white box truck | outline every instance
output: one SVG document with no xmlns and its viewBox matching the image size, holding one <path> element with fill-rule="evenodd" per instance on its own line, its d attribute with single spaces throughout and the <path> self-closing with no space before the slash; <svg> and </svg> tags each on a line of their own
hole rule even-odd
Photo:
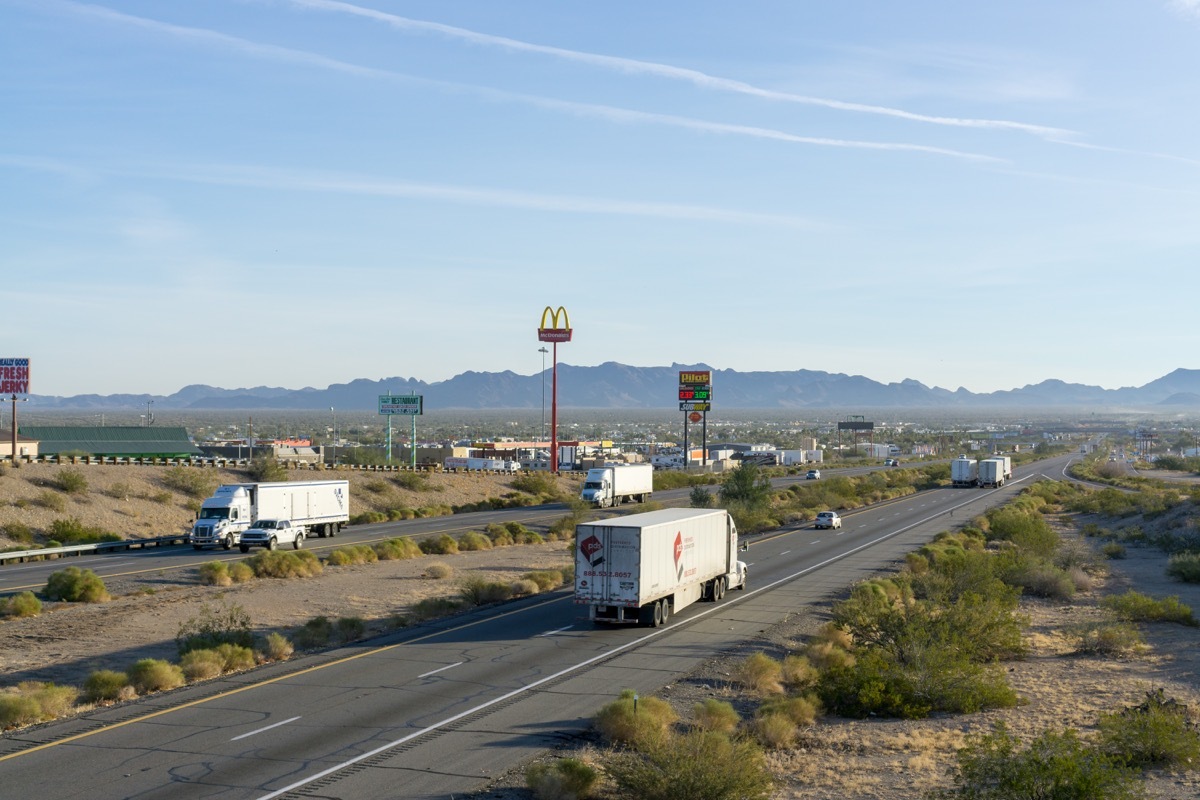
<svg viewBox="0 0 1200 800">
<path fill-rule="evenodd" d="M 628 501 L 644 502 L 651 496 L 653 488 L 653 466 L 649 464 L 625 464 L 600 466 L 587 471 L 580 495 L 581 499 L 599 508 L 612 507 Z"/>
<path fill-rule="evenodd" d="M 464 457 L 446 457 L 443 465 L 445 469 L 514 472 L 521 470 L 520 464 L 515 461 L 508 461 L 498 458 Z"/>
<path fill-rule="evenodd" d="M 671 508 L 597 522 L 582 523 L 576 526 L 575 604 L 588 605 L 590 620 L 600 623 L 631 623 L 656 627 L 665 623 L 672 614 L 701 599 L 719 601 L 728 589 L 745 589 L 747 578 L 746 564 L 738 559 L 738 534 L 732 517 L 724 510 Z"/>
<path fill-rule="evenodd" d="M 951 461 L 951 481 L 953 486 L 976 486 L 978 479 L 978 463 L 974 458 L 970 458 L 965 455 L 960 455 L 959 457 Z"/>
<path fill-rule="evenodd" d="M 1004 474 L 1004 464 L 1002 460 L 995 458 L 989 458 L 979 462 L 978 469 L 978 476 L 977 480 L 980 487 L 989 487 L 998 488 L 1002 486 L 1006 480 Z"/>
<path fill-rule="evenodd" d="M 1002 472 L 1004 480 L 1010 480 L 1013 474 L 1012 469 L 1012 460 L 1010 456 L 998 455 L 994 455 L 990 458 L 1002 462 Z"/>
<path fill-rule="evenodd" d="M 196 550 L 209 546 L 219 546 L 227 550 L 239 543 L 240 533 L 260 519 L 287 520 L 321 537 L 335 536 L 343 524 L 349 523 L 349 497 L 348 480 L 228 484 L 219 486 L 214 495 L 203 502 L 190 536 L 190 542 Z"/>
</svg>

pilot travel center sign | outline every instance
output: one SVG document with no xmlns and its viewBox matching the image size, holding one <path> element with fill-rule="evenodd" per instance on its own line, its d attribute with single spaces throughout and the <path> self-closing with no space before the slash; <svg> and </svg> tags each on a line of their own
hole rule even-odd
<svg viewBox="0 0 1200 800">
<path fill-rule="evenodd" d="M 711 409 L 712 392 L 711 371 L 679 371 L 679 410 L 684 411 L 707 411 Z"/>
<path fill-rule="evenodd" d="M 396 396 L 382 395 L 379 398 L 379 414 L 384 415 L 392 414 L 407 415 L 423 415 L 423 395 Z"/>
<path fill-rule="evenodd" d="M 572 332 L 567 312 L 563 306 L 559 306 L 557 310 L 552 310 L 551 306 L 546 306 L 542 314 L 541 323 L 538 329 L 538 340 L 544 342 L 571 342 Z"/>
<path fill-rule="evenodd" d="M 30 358 L 0 358 L 0 394 L 29 394 L 30 369 Z"/>
</svg>

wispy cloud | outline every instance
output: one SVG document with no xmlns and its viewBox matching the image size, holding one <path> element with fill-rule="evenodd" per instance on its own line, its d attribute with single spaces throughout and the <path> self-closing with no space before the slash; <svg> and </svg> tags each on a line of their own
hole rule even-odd
<svg viewBox="0 0 1200 800">
<path fill-rule="evenodd" d="M 1200 0 L 1170 0 L 1169 6 L 1177 10 L 1192 17 L 1200 18 Z"/>
<path fill-rule="evenodd" d="M 280 46 L 260 43 L 206 29 L 182 26 L 127 14 L 98 6 L 62 0 L 55 5 L 112 22 L 125 24 L 209 46 L 222 48 L 258 58 L 301 64 L 348 74 L 437 87 L 445 90 L 470 92 L 496 100 L 513 102 L 623 123 L 637 122 L 675 127 L 718 134 L 734 135 L 807 145 L 838 148 L 921 153 L 986 162 L 1003 161 L 994 157 L 947 148 L 902 142 L 882 142 L 805 136 L 762 127 L 713 122 L 672 115 L 561 100 L 465 84 L 418 77 L 377 68 L 366 67 L 308 52 Z"/>
<path fill-rule="evenodd" d="M 656 62 L 592 53 L 532 43 L 443 24 L 408 18 L 336 0 L 287 0 L 294 5 L 305 8 L 346 13 L 382 22 L 398 29 L 434 33 L 480 45 L 498 47 L 515 51 L 539 54 L 600 67 L 629 74 L 645 74 L 687 82 L 700 87 L 779 101 L 818 106 L 838 110 L 887 116 L 918 122 L 954 127 L 1015 130 L 1043 137 L 1066 138 L 1076 133 L 1065 129 L 1006 120 L 933 116 L 895 108 L 801 95 L 764 88 L 740 81 L 711 75 L 700 71 Z"/>
</svg>

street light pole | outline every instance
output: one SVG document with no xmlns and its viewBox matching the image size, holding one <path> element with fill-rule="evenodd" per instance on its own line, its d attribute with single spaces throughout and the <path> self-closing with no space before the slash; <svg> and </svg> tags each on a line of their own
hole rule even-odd
<svg viewBox="0 0 1200 800">
<path fill-rule="evenodd" d="M 542 410 L 541 426 L 540 443 L 544 443 L 546 434 L 545 429 L 546 424 L 545 415 L 545 358 L 548 351 L 544 346 L 538 349 L 542 356 L 542 405 L 541 412 Z"/>
<path fill-rule="evenodd" d="M 336 413 L 332 405 L 330 408 L 333 424 L 333 465 L 336 466 L 337 462 L 337 432 Z"/>
</svg>

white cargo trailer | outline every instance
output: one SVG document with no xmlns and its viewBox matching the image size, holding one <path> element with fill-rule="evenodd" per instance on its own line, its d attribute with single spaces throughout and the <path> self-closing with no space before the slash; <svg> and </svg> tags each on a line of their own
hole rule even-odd
<svg viewBox="0 0 1200 800">
<path fill-rule="evenodd" d="M 991 457 L 994 460 L 1000 461 L 1002 465 L 1002 474 L 1005 481 L 1010 480 L 1013 474 L 1012 469 L 1012 461 L 1011 456 L 995 455 Z"/>
<path fill-rule="evenodd" d="M 624 501 L 644 502 L 651 496 L 653 488 L 653 466 L 649 464 L 625 464 L 623 465 L 609 465 L 588 470 L 580 495 L 582 500 L 601 508 L 620 505 Z"/>
<path fill-rule="evenodd" d="M 951 461 L 951 481 L 953 486 L 976 486 L 978 479 L 978 462 L 974 459 L 961 454 L 959 457 Z"/>
<path fill-rule="evenodd" d="M 1005 483 L 1004 464 L 1002 460 L 995 458 L 989 458 L 979 462 L 978 469 L 978 476 L 977 480 L 980 487 L 990 487 L 999 488 Z"/>
<path fill-rule="evenodd" d="M 666 622 L 672 614 L 701 599 L 720 600 L 728 589 L 746 588 L 747 565 L 738 559 L 738 534 L 733 520 L 726 510 L 694 509 L 665 509 L 600 522 L 582 523 L 576 527 L 575 603 L 589 606 L 589 617 L 593 622 L 630 623 L 656 627 Z"/>
<path fill-rule="evenodd" d="M 211 545 L 229 549 L 239 543 L 240 533 L 260 519 L 288 520 L 321 537 L 336 535 L 341 526 L 349 522 L 349 497 L 348 480 L 229 484 L 218 487 L 214 495 L 203 502 L 189 539 L 195 550 Z"/>
<path fill-rule="evenodd" d="M 466 457 L 446 457 L 443 465 L 445 469 L 487 471 L 515 472 L 520 470 L 520 464 L 514 461 L 509 461 L 498 458 Z"/>
</svg>

